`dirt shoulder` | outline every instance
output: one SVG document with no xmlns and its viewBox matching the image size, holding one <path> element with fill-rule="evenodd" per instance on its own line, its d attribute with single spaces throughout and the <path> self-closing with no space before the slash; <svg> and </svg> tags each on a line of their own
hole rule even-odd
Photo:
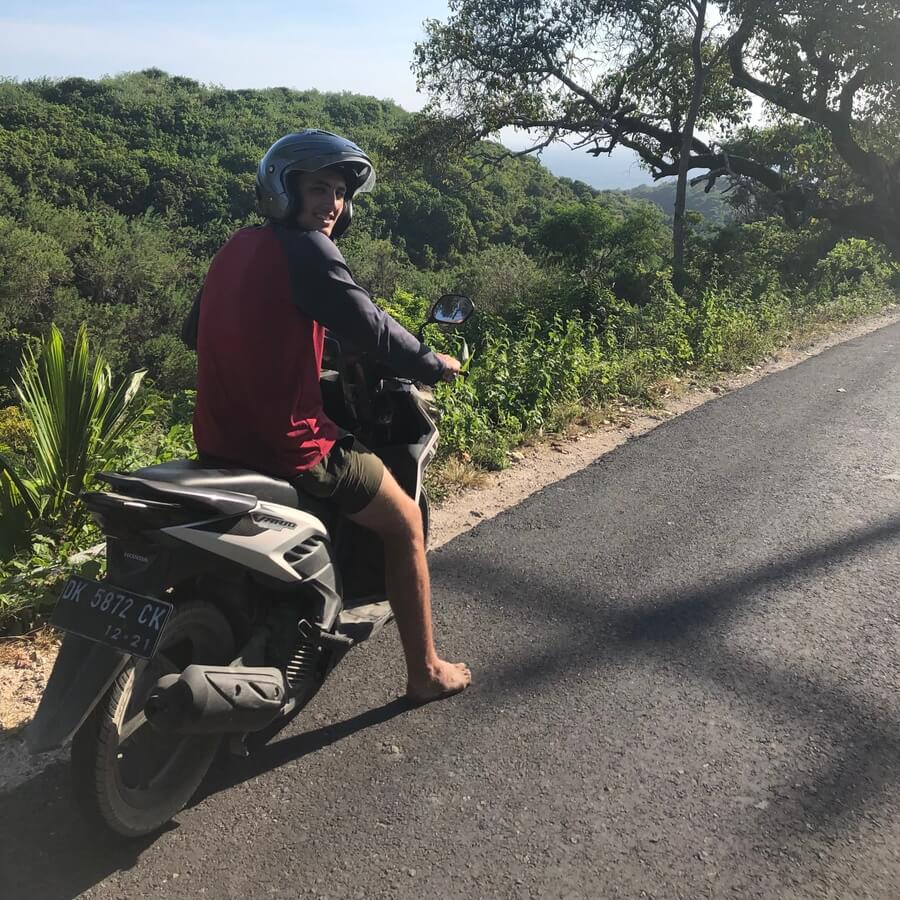
<svg viewBox="0 0 900 900">
<path fill-rule="evenodd" d="M 743 372 L 703 385 L 687 380 L 673 382 L 671 393 L 657 409 L 645 410 L 622 406 L 611 413 L 609 423 L 599 428 L 537 442 L 516 452 L 511 468 L 484 476 L 478 486 L 452 496 L 433 512 L 430 545 L 434 550 L 481 522 L 490 519 L 548 485 L 573 474 L 630 439 L 646 433 L 665 421 L 688 411 L 721 394 L 739 389 L 765 376 L 789 368 L 837 344 L 900 321 L 900 308 L 894 307 L 887 311 L 845 326 L 807 336 Z M 33 715 L 56 656 L 58 642 L 45 633 L 35 639 L 0 640 L 0 791 L 16 786 L 59 757 L 58 753 L 34 759 L 26 751 L 20 731 Z"/>
</svg>

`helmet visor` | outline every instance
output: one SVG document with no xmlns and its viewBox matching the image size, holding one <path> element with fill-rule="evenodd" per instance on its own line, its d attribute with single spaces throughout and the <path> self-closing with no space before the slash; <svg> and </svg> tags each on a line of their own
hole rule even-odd
<svg viewBox="0 0 900 900">
<path fill-rule="evenodd" d="M 347 181 L 348 194 L 352 197 L 359 193 L 372 192 L 376 182 L 376 176 L 374 168 L 367 158 L 345 153 L 324 154 L 311 158 L 306 159 L 299 163 L 289 166 L 285 173 L 315 172 L 327 168 L 335 168 L 341 170 Z"/>
</svg>

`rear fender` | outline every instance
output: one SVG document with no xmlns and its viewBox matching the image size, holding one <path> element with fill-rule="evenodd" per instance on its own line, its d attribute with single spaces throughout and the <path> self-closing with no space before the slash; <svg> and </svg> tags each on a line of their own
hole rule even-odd
<svg viewBox="0 0 900 900">
<path fill-rule="evenodd" d="M 31 752 L 44 752 L 58 747 L 74 735 L 127 664 L 130 657 L 116 650 L 68 632 L 64 637 L 58 656 L 35 717 L 24 733 Z"/>
</svg>

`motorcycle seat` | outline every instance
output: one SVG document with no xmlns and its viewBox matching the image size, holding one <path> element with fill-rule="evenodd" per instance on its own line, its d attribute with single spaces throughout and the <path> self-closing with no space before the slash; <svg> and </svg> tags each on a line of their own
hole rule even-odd
<svg viewBox="0 0 900 900">
<path fill-rule="evenodd" d="M 299 495 L 297 491 L 288 481 L 268 476 L 252 470 L 228 467 L 214 467 L 197 460 L 180 459 L 142 468 L 130 474 L 134 477 L 151 481 L 168 483 L 180 487 L 202 490 L 229 492 L 254 496 L 259 500 L 314 512 L 313 505 L 319 507 L 314 499 Z"/>
</svg>

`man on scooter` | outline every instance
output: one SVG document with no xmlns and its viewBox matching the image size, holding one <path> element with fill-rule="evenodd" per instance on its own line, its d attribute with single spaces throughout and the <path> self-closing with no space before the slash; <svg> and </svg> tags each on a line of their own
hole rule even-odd
<svg viewBox="0 0 900 900">
<path fill-rule="evenodd" d="M 337 504 L 348 518 L 377 533 L 384 544 L 387 591 L 397 622 L 407 666 L 407 698 L 417 704 L 453 695 L 469 685 L 472 673 L 464 663 L 449 663 L 438 656 L 433 642 L 429 577 L 420 510 L 378 458 L 328 419 L 324 412 L 319 382 L 326 327 L 405 375 L 430 384 L 457 377 L 461 363 L 452 357 L 432 351 L 380 309 L 356 283 L 334 242 L 350 225 L 354 195 L 373 189 L 375 178 L 373 163 L 357 145 L 328 131 L 306 130 L 280 138 L 264 156 L 257 171 L 257 199 L 268 225 L 239 230 L 215 255 L 186 330 L 194 333 L 198 357 L 198 384 L 193 433 L 200 453 L 291 480 L 302 491 Z"/>
</svg>

